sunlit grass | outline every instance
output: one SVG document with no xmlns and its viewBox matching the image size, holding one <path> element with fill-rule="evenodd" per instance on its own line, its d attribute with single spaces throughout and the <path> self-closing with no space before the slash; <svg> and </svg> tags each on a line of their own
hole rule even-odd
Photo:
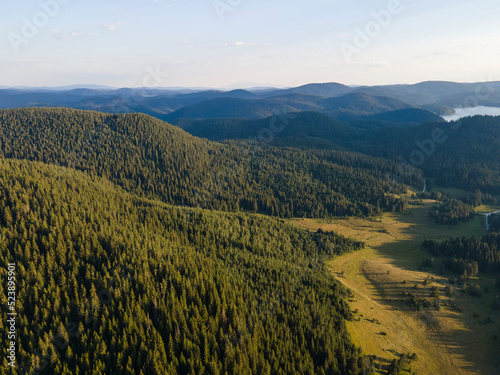
<svg viewBox="0 0 500 375">
<path fill-rule="evenodd" d="M 294 224 L 313 231 L 322 228 L 364 241 L 368 246 L 365 250 L 340 256 L 328 264 L 333 275 L 354 292 L 354 298 L 350 302 L 351 310 L 358 310 L 355 321 L 348 323 L 348 327 L 355 343 L 361 346 L 365 354 L 378 356 L 381 364 L 396 357 L 389 350 L 394 350 L 398 353 L 416 352 L 420 359 L 412 368 L 422 374 L 466 374 L 495 373 L 497 353 L 493 339 L 493 332 L 500 336 L 500 313 L 492 311 L 490 306 L 495 294 L 495 276 L 481 274 L 474 282 L 492 291 L 479 299 L 457 292 L 448 305 L 439 310 L 418 312 L 403 308 L 401 293 L 410 290 L 417 284 L 420 293 L 429 294 L 432 286 L 439 287 L 442 302 L 447 300 L 442 291 L 450 274 L 438 275 L 441 259 L 435 259 L 434 267 L 425 271 L 421 269 L 422 261 L 432 257 L 421 244 L 426 238 L 440 240 L 452 237 L 477 237 L 485 234 L 485 217 L 478 215 L 468 222 L 455 225 L 442 225 L 430 220 L 428 214 L 435 202 L 426 199 L 423 206 L 412 207 L 404 214 L 387 213 L 375 218 L 292 219 Z M 495 323 L 491 325 L 480 325 L 479 320 L 491 317 Z M 423 281 L 431 275 L 436 280 L 427 286 L 423 286 Z M 479 208 L 490 212 L 495 210 L 495 206 L 484 206 Z M 461 307 L 461 313 L 450 306 L 452 302 Z"/>
</svg>

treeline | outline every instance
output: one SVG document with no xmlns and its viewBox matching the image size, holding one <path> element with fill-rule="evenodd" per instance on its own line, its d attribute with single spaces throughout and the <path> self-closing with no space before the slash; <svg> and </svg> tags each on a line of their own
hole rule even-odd
<svg viewBox="0 0 500 375">
<path fill-rule="evenodd" d="M 354 215 L 371 215 L 386 211 L 401 211 L 406 203 L 393 195 L 404 191 L 405 187 L 389 176 L 397 175 L 398 164 L 358 154 L 334 151 L 317 152 L 278 148 L 247 142 L 214 143 L 194 137 L 171 125 L 142 114 L 115 115 L 58 108 L 52 109 L 33 108 L 0 111 L 0 155 L 6 158 L 31 160 L 68 167 L 107 178 L 125 189 L 141 196 L 164 201 L 171 204 L 227 211 L 247 210 L 282 217 L 316 217 Z M 413 178 L 417 181 L 424 181 L 417 172 Z"/>
<path fill-rule="evenodd" d="M 213 374 L 371 374 L 369 362 L 350 341 L 344 321 L 352 316 L 345 299 L 346 291 L 326 270 L 322 258 L 361 248 L 364 244 L 327 232 L 313 233 L 299 229 L 276 218 L 268 218 L 239 213 L 217 213 L 204 210 L 169 206 L 159 202 L 137 197 L 103 179 L 72 170 L 33 162 L 0 160 L 0 272 L 4 280 L 8 262 L 16 266 L 17 374 Z M 0 283 L 1 309 L 7 311 L 7 283 Z M 0 374 L 10 373 L 4 356 Z M 0 331 L 5 332 L 7 322 L 0 320 Z M 6 348 L 6 335 L 2 335 L 0 343 Z"/>
<path fill-rule="evenodd" d="M 434 219 L 436 223 L 443 224 L 451 224 L 456 225 L 462 221 L 466 221 L 472 218 L 475 214 L 475 206 L 465 203 L 460 200 L 450 198 L 445 200 L 442 204 L 436 205 L 433 207 L 429 213 L 429 216 Z"/>
<path fill-rule="evenodd" d="M 341 123 L 326 115 L 315 112 L 293 112 L 256 120 L 250 120 L 239 118 L 201 119 L 181 119 L 174 124 L 195 136 L 217 141 L 254 139 L 265 138 L 274 145 L 305 147 L 309 145 L 315 148 L 322 148 L 326 145 L 330 146 L 338 140 L 354 139 L 362 135 L 362 129 Z M 274 131 L 270 132 L 271 127 Z"/>
<path fill-rule="evenodd" d="M 475 116 L 448 123 L 439 123 L 433 122 L 407 128 L 397 127 L 386 127 L 382 129 L 375 129 L 362 133 L 356 139 L 340 138 L 335 142 L 347 149 L 402 162 L 423 171 L 427 177 L 435 179 L 437 184 L 441 186 L 450 186 L 472 191 L 479 189 L 484 193 L 500 195 L 500 166 L 498 162 L 500 158 L 500 118 L 488 116 Z"/>
<path fill-rule="evenodd" d="M 452 186 L 471 191 L 479 189 L 484 193 L 496 195 L 500 194 L 500 117 L 477 116 L 450 123 L 432 121 L 421 125 L 408 127 L 388 126 L 381 128 L 366 127 L 362 124 L 344 124 L 317 113 L 303 112 L 261 120 L 224 119 L 220 120 L 189 120 L 178 124 L 194 134 L 216 140 L 227 139 L 240 139 L 264 136 L 276 145 L 318 149 L 343 149 L 381 157 L 414 166 L 417 172 L 422 170 L 427 177 L 435 179 L 440 186 Z M 397 173 L 402 179 L 406 178 L 406 173 Z M 270 127 L 280 129 L 276 132 L 269 132 Z M 372 125 L 375 119 L 372 117 L 368 124 Z M 405 110 L 407 115 L 412 110 Z"/>
<path fill-rule="evenodd" d="M 477 238 L 451 238 L 441 242 L 433 240 L 426 240 L 423 244 L 435 256 L 444 256 L 448 258 L 444 263 L 445 267 L 459 274 L 463 274 L 468 277 L 476 276 L 479 271 L 492 272 L 500 272 L 500 233 L 496 232 Z"/>
<path fill-rule="evenodd" d="M 483 195 L 480 190 L 476 190 L 473 194 L 461 199 L 450 198 L 439 192 L 428 192 L 420 194 L 420 198 L 428 198 L 442 201 L 442 204 L 436 204 L 429 213 L 429 216 L 434 219 L 436 223 L 457 225 L 460 222 L 470 220 L 476 213 L 475 208 L 482 205 L 484 202 L 496 204 L 498 200 L 489 194 Z"/>
</svg>

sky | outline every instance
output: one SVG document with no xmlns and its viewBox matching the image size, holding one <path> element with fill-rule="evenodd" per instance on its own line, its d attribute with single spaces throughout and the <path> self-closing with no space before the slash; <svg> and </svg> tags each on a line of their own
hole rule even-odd
<svg viewBox="0 0 500 375">
<path fill-rule="evenodd" d="M 494 0 L 212 0 L 1 0 L 0 5 L 0 86 L 60 86 L 78 84 L 94 84 L 118 87 L 191 87 L 246 88 L 258 86 L 290 87 L 315 82 L 336 82 L 352 85 L 370 85 L 420 82 L 430 80 L 465 82 L 500 80 L 500 29 L 497 25 L 500 12 L 500 1 Z"/>
</svg>

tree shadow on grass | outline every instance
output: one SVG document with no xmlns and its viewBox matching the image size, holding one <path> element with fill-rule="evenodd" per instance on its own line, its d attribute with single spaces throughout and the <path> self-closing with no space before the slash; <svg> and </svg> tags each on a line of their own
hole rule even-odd
<svg viewBox="0 0 500 375">
<path fill-rule="evenodd" d="M 424 283 L 422 279 L 398 281 L 392 280 L 390 273 L 368 270 L 361 273 L 370 283 L 371 295 L 376 296 L 375 301 L 385 306 L 389 309 L 418 314 L 421 318 L 426 327 L 426 332 L 432 340 L 441 348 L 462 359 L 462 371 L 477 373 L 478 369 L 485 373 L 500 373 L 500 367 L 495 367 L 500 361 L 496 350 L 490 349 L 491 355 L 486 355 L 486 361 L 479 361 L 478 354 L 481 349 L 473 345 L 474 337 L 477 333 L 477 324 L 465 313 L 456 314 L 453 310 L 452 303 L 467 304 L 467 297 L 459 296 L 458 301 L 446 297 L 444 290 L 448 282 L 445 277 L 429 272 L 424 273 L 432 276 L 436 279 Z M 449 237 L 481 235 L 478 231 L 479 225 L 475 222 L 473 228 L 469 228 L 467 224 L 461 224 L 456 227 L 441 227 L 437 224 L 430 224 L 426 219 L 428 208 L 414 208 L 411 215 L 399 215 L 397 219 L 399 226 L 393 228 L 393 234 L 398 231 L 396 235 L 387 236 L 386 241 L 371 247 L 384 257 L 384 260 L 389 259 L 388 264 L 402 271 L 418 271 L 420 260 L 433 256 L 423 248 L 422 243 L 426 238 L 439 240 L 443 240 Z M 458 321 L 456 329 L 444 329 L 439 325 L 440 320 L 448 318 Z M 391 225 L 384 225 L 391 234 Z M 496 314 L 497 319 L 500 323 L 500 314 Z M 500 347 L 498 341 L 495 346 Z M 485 336 L 486 341 L 491 339 Z"/>
</svg>

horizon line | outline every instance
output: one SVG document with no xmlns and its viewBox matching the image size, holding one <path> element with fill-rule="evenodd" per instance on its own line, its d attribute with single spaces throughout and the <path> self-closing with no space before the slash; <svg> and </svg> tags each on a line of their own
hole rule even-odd
<svg viewBox="0 0 500 375">
<path fill-rule="evenodd" d="M 372 87 L 395 86 L 409 86 L 427 83 L 444 83 L 467 84 L 490 83 L 500 82 L 500 81 L 460 81 L 434 80 L 427 80 L 413 83 L 394 83 L 370 85 L 350 84 L 346 84 L 334 81 L 316 82 L 311 82 L 295 86 L 269 85 L 261 85 L 257 84 L 253 86 L 230 87 L 234 85 L 232 85 L 222 87 L 198 86 L 121 86 L 121 87 L 99 84 L 90 83 L 86 84 L 72 84 L 56 86 L 29 86 L 25 85 L 17 86 L 0 86 L 0 90 L 10 89 L 17 90 L 54 90 L 67 91 L 80 89 L 97 90 L 122 90 L 126 89 L 135 90 L 179 91 L 184 90 L 200 91 L 211 90 L 228 91 L 226 92 L 241 90 L 263 90 L 283 90 L 297 88 L 310 85 L 319 85 L 336 84 L 351 88 Z"/>
</svg>

